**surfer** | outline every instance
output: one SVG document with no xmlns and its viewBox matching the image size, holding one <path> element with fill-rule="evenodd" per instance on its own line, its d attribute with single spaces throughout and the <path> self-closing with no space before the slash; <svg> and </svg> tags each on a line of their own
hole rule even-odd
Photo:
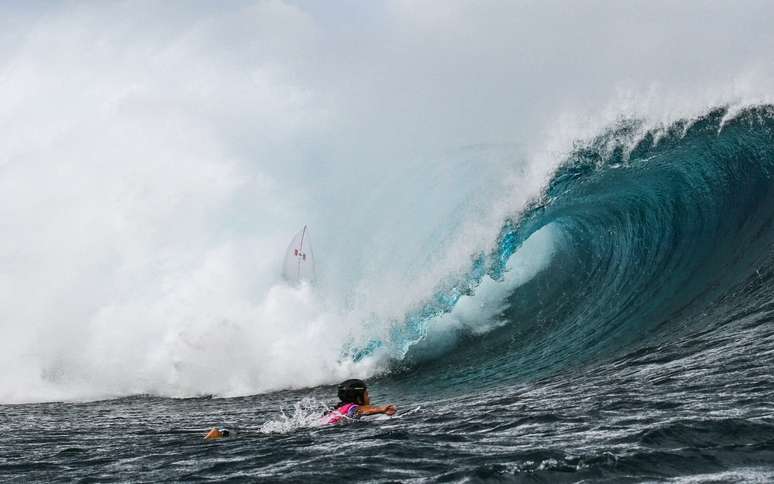
<svg viewBox="0 0 774 484">
<path fill-rule="evenodd" d="M 326 423 L 330 424 L 334 424 L 346 419 L 358 419 L 363 416 L 379 414 L 394 415 L 397 410 L 393 404 L 389 404 L 382 406 L 371 405 L 370 399 L 365 382 L 358 379 L 352 379 L 342 382 L 338 387 L 338 395 L 340 402 L 334 410 L 325 415 Z"/>
<path fill-rule="evenodd" d="M 335 424 L 347 420 L 356 420 L 363 416 L 381 414 L 392 416 L 396 413 L 397 409 L 395 405 L 389 404 L 382 406 L 372 405 L 370 399 L 365 382 L 358 379 L 349 379 L 338 385 L 338 396 L 340 401 L 336 408 L 323 416 L 322 424 Z M 233 437 L 235 432 L 223 427 L 212 427 L 203 439 L 208 440 L 217 440 L 226 437 Z"/>
</svg>

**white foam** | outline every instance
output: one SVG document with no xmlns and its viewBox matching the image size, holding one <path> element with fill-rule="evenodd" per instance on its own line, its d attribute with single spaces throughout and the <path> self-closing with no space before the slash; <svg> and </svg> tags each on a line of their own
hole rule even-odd
<svg viewBox="0 0 774 484">
<path fill-rule="evenodd" d="M 293 406 L 292 412 L 289 416 L 282 408 L 279 413 L 278 418 L 267 421 L 260 426 L 259 432 L 266 434 L 277 433 L 288 433 L 301 428 L 313 428 L 327 425 L 326 420 L 323 418 L 324 414 L 332 410 L 323 403 L 313 398 L 309 397 L 296 402 Z"/>
<path fill-rule="evenodd" d="M 482 334 L 508 323 L 497 317 L 509 307 L 507 297 L 517 288 L 530 280 L 548 267 L 561 237 L 561 231 L 553 225 L 548 225 L 539 229 L 528 238 L 511 257 L 506 265 L 502 280 L 497 281 L 486 275 L 472 294 L 462 296 L 451 312 L 428 321 L 426 334 L 423 341 L 415 348 L 416 358 L 432 358 L 443 352 L 447 351 L 455 345 L 461 333 Z"/>
</svg>

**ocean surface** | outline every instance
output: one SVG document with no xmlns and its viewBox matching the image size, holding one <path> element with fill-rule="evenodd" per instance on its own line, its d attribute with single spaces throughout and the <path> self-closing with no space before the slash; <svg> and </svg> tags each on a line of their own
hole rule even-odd
<svg viewBox="0 0 774 484">
<path fill-rule="evenodd" d="M 100 401 L 0 404 L 0 482 L 55 482 L 262 480 L 274 482 L 772 482 L 774 477 L 774 106 L 761 105 L 733 111 L 721 106 L 698 117 L 655 128 L 637 120 L 624 120 L 590 140 L 578 143 L 527 207 L 504 220 L 493 251 L 471 254 L 468 270 L 439 282 L 432 296 L 409 310 L 386 332 L 346 342 L 339 357 L 355 365 L 375 359 L 389 363 L 368 381 L 374 403 L 394 403 L 400 410 L 395 417 L 376 416 L 341 426 L 319 426 L 319 415 L 336 403 L 334 386 L 327 385 L 239 397 L 172 398 L 143 394 Z M 237 436 L 210 443 L 201 439 L 208 428 L 216 424 L 235 430 Z M 486 326 L 461 324 L 471 319 L 486 320 Z"/>
</svg>

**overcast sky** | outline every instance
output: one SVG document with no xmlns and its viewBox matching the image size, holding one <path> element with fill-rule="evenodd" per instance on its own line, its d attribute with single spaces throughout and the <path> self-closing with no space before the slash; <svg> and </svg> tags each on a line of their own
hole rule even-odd
<svg viewBox="0 0 774 484">
<path fill-rule="evenodd" d="M 232 149 L 253 153 L 268 149 L 273 157 L 323 156 L 331 160 L 349 156 L 379 158 L 487 142 L 524 142 L 549 129 L 561 115 L 594 116 L 611 106 L 663 113 L 705 104 L 766 95 L 771 92 L 774 4 L 765 1 L 721 2 L 515 2 L 465 1 L 325 2 L 321 1 L 209 2 L 4 2 L 0 40 L 0 67 L 7 85 L 26 65 L 28 74 L 76 78 L 83 89 L 112 82 L 112 101 L 148 112 L 182 108 L 224 132 Z M 36 96 L 55 95 L 43 87 Z M 10 93 L 4 94 L 3 105 L 8 107 Z M 136 88 L 134 100 L 125 91 Z M 72 86 L 60 86 L 59 94 Z"/>
</svg>

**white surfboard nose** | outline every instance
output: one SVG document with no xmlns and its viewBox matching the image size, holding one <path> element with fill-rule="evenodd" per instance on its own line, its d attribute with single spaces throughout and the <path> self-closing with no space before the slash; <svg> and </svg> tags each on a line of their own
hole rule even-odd
<svg viewBox="0 0 774 484">
<path fill-rule="evenodd" d="M 283 266 L 283 275 L 286 280 L 293 284 L 298 284 L 302 282 L 313 284 L 315 280 L 315 266 L 311 240 L 308 227 L 305 225 L 293 238 L 290 243 L 287 250 Z"/>
</svg>

